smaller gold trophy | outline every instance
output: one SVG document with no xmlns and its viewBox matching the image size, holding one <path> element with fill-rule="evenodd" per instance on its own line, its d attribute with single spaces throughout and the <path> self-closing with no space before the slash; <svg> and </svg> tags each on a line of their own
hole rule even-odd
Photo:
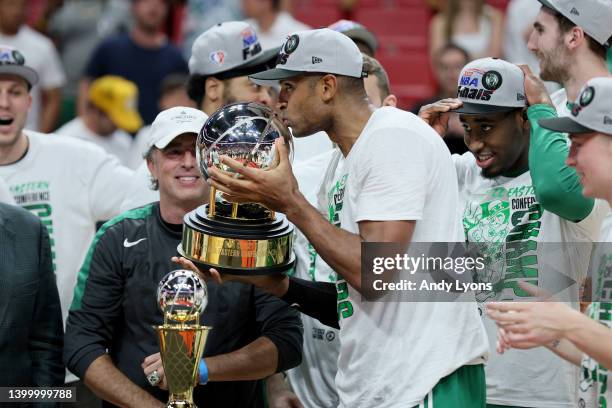
<svg viewBox="0 0 612 408">
<path fill-rule="evenodd" d="M 202 356 L 210 327 L 200 326 L 200 315 L 206 307 L 208 299 L 206 285 L 195 272 L 187 270 L 175 270 L 166 275 L 159 283 L 157 294 L 157 300 L 164 317 L 164 325 L 155 327 L 159 336 L 160 352 L 169 391 L 169 400 L 166 406 L 170 408 L 197 408 L 193 400 L 193 389 L 197 382 L 199 362 Z"/>
</svg>

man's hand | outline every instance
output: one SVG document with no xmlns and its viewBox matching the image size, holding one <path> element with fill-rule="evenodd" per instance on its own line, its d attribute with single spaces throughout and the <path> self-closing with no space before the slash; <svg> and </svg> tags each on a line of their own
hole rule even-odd
<svg viewBox="0 0 612 408">
<path fill-rule="evenodd" d="M 547 90 L 543 82 L 536 76 L 535 76 L 527 65 L 519 65 L 519 67 L 523 72 L 525 77 L 524 80 L 524 86 L 527 100 L 529 107 L 537 104 L 546 104 L 554 107 Z"/>
<path fill-rule="evenodd" d="M 160 353 L 156 353 L 145 358 L 141 366 L 143 370 L 145 377 L 147 377 L 156 370 L 158 376 L 160 380 L 157 386 L 163 390 L 167 390 L 168 386 L 166 378 L 164 374 L 164 370 L 162 362 Z"/>
<path fill-rule="evenodd" d="M 439 135 L 443 137 L 447 134 L 449 125 L 449 120 L 452 114 L 451 110 L 461 107 L 462 103 L 459 99 L 447 98 L 448 99 L 443 99 L 431 104 L 423 106 L 419 111 L 418 116 L 431 126 Z"/>
<path fill-rule="evenodd" d="M 295 394 L 290 389 L 282 375 L 277 373 L 266 379 L 268 399 L 270 408 L 303 408 L 303 406 Z"/>
<path fill-rule="evenodd" d="M 498 351 L 502 352 L 508 348 L 526 349 L 548 345 L 562 338 L 568 329 L 567 324 L 569 316 L 574 313 L 578 313 L 566 305 L 557 302 L 537 287 L 521 281 L 520 286 L 529 293 L 538 297 L 537 302 L 492 302 L 487 304 L 487 315 L 502 329 L 499 334 Z"/>
<path fill-rule="evenodd" d="M 262 275 L 242 275 L 220 274 L 216 269 L 212 268 L 207 271 L 203 271 L 196 266 L 193 262 L 183 257 L 172 257 L 171 260 L 179 265 L 183 268 L 195 272 L 205 280 L 211 280 L 219 284 L 230 281 L 235 281 L 253 285 L 266 292 L 274 296 L 281 297 L 287 292 L 289 281 L 288 277 L 282 274 Z"/>
<path fill-rule="evenodd" d="M 295 210 L 295 198 L 300 195 L 297 181 L 292 172 L 289 156 L 289 151 L 282 138 L 278 138 L 275 143 L 277 151 L 277 166 L 266 170 L 247 167 L 241 163 L 226 156 L 221 156 L 220 161 L 238 174 L 225 172 L 215 167 L 209 168 L 210 177 L 207 181 L 212 186 L 225 193 L 224 198 L 230 202 L 243 203 L 248 202 L 259 203 L 271 210 L 285 213 L 289 210 Z"/>
</svg>

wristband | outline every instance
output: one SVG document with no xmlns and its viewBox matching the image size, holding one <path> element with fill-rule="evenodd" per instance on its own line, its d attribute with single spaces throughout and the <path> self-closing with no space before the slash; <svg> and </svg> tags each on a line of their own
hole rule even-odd
<svg viewBox="0 0 612 408">
<path fill-rule="evenodd" d="M 208 381 L 209 375 L 208 368 L 205 362 L 205 358 L 201 358 L 199 364 L 199 384 L 203 385 L 207 383 Z"/>
</svg>

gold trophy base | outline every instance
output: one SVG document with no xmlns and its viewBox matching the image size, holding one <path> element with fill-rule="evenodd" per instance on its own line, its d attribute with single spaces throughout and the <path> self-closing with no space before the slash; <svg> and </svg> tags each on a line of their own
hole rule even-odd
<svg viewBox="0 0 612 408">
<path fill-rule="evenodd" d="M 200 267 L 217 269 L 219 272 L 238 275 L 263 275 L 281 273 L 285 272 L 292 268 L 295 262 L 295 257 L 292 250 L 293 227 L 282 214 L 274 214 L 274 220 L 248 220 L 209 216 L 207 204 L 185 215 L 183 225 L 182 243 L 177 247 L 180 254 Z"/>
<path fill-rule="evenodd" d="M 203 353 L 210 327 L 195 325 L 166 325 L 154 327 L 158 332 L 161 356 L 169 392 L 169 399 L 166 408 L 197 408 L 193 400 L 193 388 L 197 384 L 199 363 Z"/>
</svg>

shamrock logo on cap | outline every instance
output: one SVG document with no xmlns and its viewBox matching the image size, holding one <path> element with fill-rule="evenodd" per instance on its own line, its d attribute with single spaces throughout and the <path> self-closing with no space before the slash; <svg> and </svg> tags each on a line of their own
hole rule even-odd
<svg viewBox="0 0 612 408">
<path fill-rule="evenodd" d="M 492 71 L 488 71 L 483 75 L 482 84 L 485 89 L 492 91 L 499 89 L 503 81 L 501 74 L 496 71 L 490 70 Z"/>
<path fill-rule="evenodd" d="M 591 85 L 583 90 L 580 96 L 579 101 L 580 106 L 584 107 L 590 104 L 594 98 L 595 92 L 594 88 Z"/>
<path fill-rule="evenodd" d="M 284 47 L 284 51 L 286 54 L 290 54 L 294 52 L 298 46 L 299 42 L 299 36 L 294 34 L 289 37 L 285 43 Z"/>
</svg>

